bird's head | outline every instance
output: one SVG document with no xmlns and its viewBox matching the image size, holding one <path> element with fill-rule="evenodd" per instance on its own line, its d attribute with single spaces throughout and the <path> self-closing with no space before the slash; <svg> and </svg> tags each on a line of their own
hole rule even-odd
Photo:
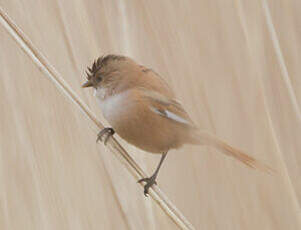
<svg viewBox="0 0 301 230">
<path fill-rule="evenodd" d="M 87 72 L 86 70 L 87 77 L 87 81 L 81 86 L 84 88 L 88 87 L 92 87 L 96 89 L 99 87 L 104 87 L 112 81 L 117 74 L 130 59 L 124 56 L 109 54 L 111 55 L 102 56 L 95 60 L 91 67 L 88 67 Z"/>
</svg>

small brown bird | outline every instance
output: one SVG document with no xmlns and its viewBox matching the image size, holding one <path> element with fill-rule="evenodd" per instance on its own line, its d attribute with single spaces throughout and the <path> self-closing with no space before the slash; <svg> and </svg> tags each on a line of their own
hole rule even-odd
<svg viewBox="0 0 301 230">
<path fill-rule="evenodd" d="M 215 136 L 204 131 L 198 129 L 180 103 L 176 100 L 173 92 L 166 82 L 156 73 L 150 69 L 138 64 L 129 57 L 113 55 L 99 57 L 87 71 L 87 81 L 81 87 L 93 87 L 95 90 L 95 95 L 97 99 L 104 116 L 113 128 L 104 128 L 98 135 L 97 140 L 101 139 L 105 133 L 107 138 L 115 132 L 123 139 L 137 147 L 148 152 L 162 154 L 161 159 L 154 173 L 151 177 L 142 179 L 137 182 L 146 182 L 144 189 L 144 193 L 147 197 L 149 187 L 156 183 L 156 178 L 162 163 L 170 149 L 176 149 L 185 144 L 197 144 L 213 146 L 223 153 L 236 159 L 250 167 L 266 171 L 270 170 L 268 167 L 237 149 L 232 147 Z"/>
</svg>

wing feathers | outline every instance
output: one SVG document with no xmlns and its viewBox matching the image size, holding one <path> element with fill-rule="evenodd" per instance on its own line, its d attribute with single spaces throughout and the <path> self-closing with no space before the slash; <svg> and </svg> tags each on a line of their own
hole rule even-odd
<svg viewBox="0 0 301 230">
<path fill-rule="evenodd" d="M 172 98 L 170 98 L 162 94 L 155 91 L 150 90 L 141 87 L 137 90 L 141 91 L 139 93 L 144 99 L 148 100 L 149 109 L 153 112 L 157 113 L 157 114 L 166 118 L 173 122 L 175 122 L 183 125 L 188 126 L 191 128 L 195 127 L 195 126 L 187 113 L 179 102 Z"/>
<path fill-rule="evenodd" d="M 150 105 L 150 109 L 154 112 L 162 116 L 172 120 L 176 122 L 182 123 L 187 125 L 191 125 L 190 122 L 174 113 L 173 113 L 168 110 L 161 110 L 155 107 L 151 106 Z"/>
</svg>

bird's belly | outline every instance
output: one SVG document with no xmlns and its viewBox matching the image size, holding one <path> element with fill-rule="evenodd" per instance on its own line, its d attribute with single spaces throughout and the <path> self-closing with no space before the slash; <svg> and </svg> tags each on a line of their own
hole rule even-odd
<svg viewBox="0 0 301 230">
<path fill-rule="evenodd" d="M 129 100 L 127 97 L 126 93 L 121 93 L 104 100 L 99 97 L 97 97 L 99 105 L 102 111 L 104 116 L 118 135 L 129 143 L 134 145 L 139 148 L 148 152 L 155 153 L 162 153 L 167 151 L 172 148 L 179 148 L 182 144 L 178 137 L 178 132 L 173 125 L 162 121 L 164 118 L 153 112 L 147 107 L 137 101 Z"/>
<path fill-rule="evenodd" d="M 142 111 L 136 108 L 137 106 L 131 108 L 130 104 L 121 114 L 118 118 L 110 118 L 108 119 L 110 123 L 118 135 L 131 144 L 139 148 L 148 152 L 155 153 L 161 153 L 166 152 L 170 149 L 180 147 L 180 143 L 178 139 L 178 132 L 172 127 L 168 127 L 162 124 L 159 119 L 163 119 L 150 111 Z"/>
</svg>

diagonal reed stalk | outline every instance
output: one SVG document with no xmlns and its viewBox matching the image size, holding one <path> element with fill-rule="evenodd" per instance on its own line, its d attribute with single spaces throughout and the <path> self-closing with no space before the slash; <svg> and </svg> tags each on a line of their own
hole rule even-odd
<svg viewBox="0 0 301 230">
<path fill-rule="evenodd" d="M 17 43 L 30 58 L 39 69 L 43 73 L 54 83 L 56 87 L 76 105 L 82 112 L 86 116 L 93 121 L 93 122 L 99 129 L 103 129 L 104 127 L 94 114 L 65 81 L 62 77 L 41 53 L 32 43 L 16 24 L 11 20 L 0 6 L 0 22 L 2 25 Z M 192 225 L 160 189 L 158 186 L 154 185 L 149 191 L 150 197 L 156 202 L 172 221 L 176 223 L 179 228 L 185 230 L 191 230 L 195 229 Z M 113 137 L 108 140 L 107 145 L 106 145 L 126 167 L 133 177 L 136 179 L 147 177 L 145 173 L 133 159 L 117 141 Z"/>
<path fill-rule="evenodd" d="M 291 82 L 289 74 L 280 45 L 278 37 L 275 29 L 267 0 L 262 0 L 262 5 L 264 13 L 266 19 L 267 27 L 269 31 L 272 43 L 274 47 L 278 63 L 279 63 L 280 70 L 281 72 L 281 76 L 287 89 L 292 106 L 297 115 L 298 120 L 300 123 L 301 119 L 301 113 L 300 109 L 294 89 Z"/>
</svg>

